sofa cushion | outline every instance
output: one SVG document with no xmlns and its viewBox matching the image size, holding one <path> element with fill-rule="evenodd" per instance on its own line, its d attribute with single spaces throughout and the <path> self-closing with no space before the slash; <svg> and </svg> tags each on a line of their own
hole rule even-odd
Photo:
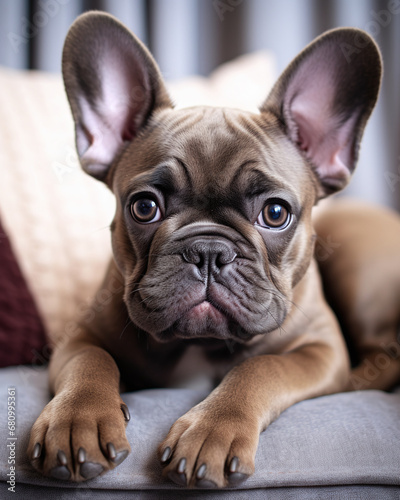
<svg viewBox="0 0 400 500">
<path fill-rule="evenodd" d="M 96 498 L 95 492 L 108 492 L 103 498 L 120 498 L 133 498 L 132 490 L 149 493 L 139 498 L 252 498 L 249 494 L 256 492 L 255 498 L 325 498 L 314 494 L 325 490 L 328 498 L 352 498 L 347 489 L 346 496 L 334 496 L 335 485 L 351 486 L 357 491 L 356 485 L 364 485 L 364 492 L 356 494 L 354 498 L 396 498 L 400 491 L 400 394 L 389 394 L 378 391 L 369 391 L 338 394 L 301 402 L 286 410 L 261 436 L 256 458 L 256 472 L 240 488 L 232 490 L 225 497 L 222 493 L 197 491 L 195 496 L 163 479 L 155 450 L 175 420 L 203 398 L 205 393 L 187 389 L 148 390 L 121 395 L 130 410 L 132 418 L 127 427 L 127 436 L 133 451 L 119 467 L 80 486 L 42 477 L 30 466 L 26 454 L 30 428 L 49 399 L 46 370 L 19 367 L 2 369 L 0 373 L 0 386 L 4 395 L 0 400 L 0 415 L 7 415 L 6 387 L 15 387 L 16 398 L 17 427 L 16 431 L 17 485 L 33 485 L 39 486 L 43 498 L 50 498 L 55 487 L 69 493 L 67 498 L 86 498 Z M 7 448 L 3 445 L 0 449 L 0 481 L 7 481 Z M 6 417 L 0 419 L 0 432 L 4 439 L 8 436 Z M 285 497 L 280 488 L 288 490 Z M 278 487 L 281 495 L 274 493 Z M 150 490 L 156 490 L 153 497 Z M 366 486 L 373 488 L 370 493 Z"/>
</svg>

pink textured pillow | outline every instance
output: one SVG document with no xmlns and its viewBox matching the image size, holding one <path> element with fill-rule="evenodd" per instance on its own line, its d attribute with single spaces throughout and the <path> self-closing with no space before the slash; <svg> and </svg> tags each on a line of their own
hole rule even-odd
<svg viewBox="0 0 400 500">
<path fill-rule="evenodd" d="M 22 364 L 45 362 L 43 354 L 48 352 L 45 348 L 47 341 L 43 325 L 32 296 L 20 269 L 7 236 L 0 223 L 0 367 Z"/>
</svg>

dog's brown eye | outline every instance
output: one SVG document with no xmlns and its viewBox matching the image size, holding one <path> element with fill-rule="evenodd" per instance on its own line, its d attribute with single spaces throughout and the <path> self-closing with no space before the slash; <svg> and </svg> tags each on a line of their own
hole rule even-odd
<svg viewBox="0 0 400 500">
<path fill-rule="evenodd" d="M 290 214 L 288 210 L 282 205 L 278 203 L 268 203 L 263 209 L 260 213 L 257 220 L 257 224 L 261 226 L 266 227 L 272 229 L 282 229 L 287 226 L 290 221 Z"/>
<path fill-rule="evenodd" d="M 153 199 L 149 198 L 141 198 L 134 201 L 131 205 L 131 213 L 133 217 L 137 222 L 145 224 L 155 222 L 161 219 L 161 213 L 160 209 L 157 204 Z"/>
</svg>

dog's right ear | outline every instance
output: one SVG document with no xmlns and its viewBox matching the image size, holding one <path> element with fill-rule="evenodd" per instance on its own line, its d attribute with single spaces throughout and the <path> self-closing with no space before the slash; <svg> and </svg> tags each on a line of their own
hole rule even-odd
<svg viewBox="0 0 400 500">
<path fill-rule="evenodd" d="M 99 12 L 90 12 L 80 16 L 71 27 L 64 45 L 62 64 L 62 70 L 66 90 L 75 123 L 77 149 L 81 164 L 85 171 L 100 180 L 105 180 L 111 165 L 125 142 L 133 139 L 156 109 L 173 106 L 165 88 L 160 71 L 148 50 L 131 32 L 112 16 Z"/>
</svg>

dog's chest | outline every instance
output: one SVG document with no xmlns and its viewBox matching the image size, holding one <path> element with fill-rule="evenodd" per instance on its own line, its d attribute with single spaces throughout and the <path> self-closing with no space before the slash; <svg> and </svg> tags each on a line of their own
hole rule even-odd
<svg viewBox="0 0 400 500">
<path fill-rule="evenodd" d="M 225 341 L 223 347 L 208 350 L 200 345 L 192 345 L 187 348 L 174 367 L 172 368 L 168 377 L 168 387 L 174 387 L 187 388 L 205 391 L 211 391 L 224 377 L 232 368 L 249 357 L 259 354 L 265 350 L 265 339 L 261 338 L 247 344 L 237 344 L 233 342 Z"/>
<path fill-rule="evenodd" d="M 205 391 L 211 391 L 215 384 L 217 376 L 215 363 L 211 362 L 206 356 L 203 349 L 199 346 L 190 346 L 185 352 L 173 370 L 170 377 L 170 381 L 168 385 L 172 387 L 187 388 Z"/>
</svg>

